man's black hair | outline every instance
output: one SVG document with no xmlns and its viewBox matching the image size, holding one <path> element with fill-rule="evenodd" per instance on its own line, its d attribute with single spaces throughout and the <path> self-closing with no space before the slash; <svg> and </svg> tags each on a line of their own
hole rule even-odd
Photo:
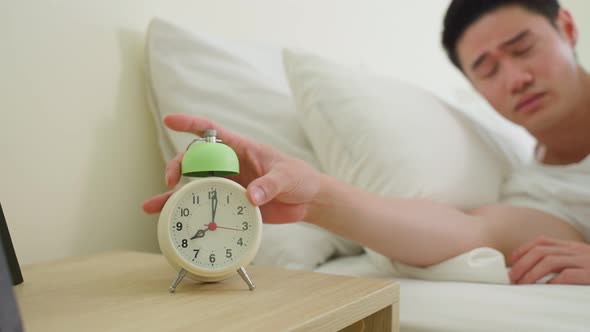
<svg viewBox="0 0 590 332">
<path fill-rule="evenodd" d="M 453 0 L 447 10 L 444 20 L 442 39 L 443 46 L 450 60 L 459 70 L 463 70 L 459 60 L 456 47 L 458 41 L 469 26 L 476 22 L 481 17 L 502 7 L 513 5 L 518 6 L 545 17 L 554 25 L 560 9 L 560 5 L 558 0 Z"/>
</svg>

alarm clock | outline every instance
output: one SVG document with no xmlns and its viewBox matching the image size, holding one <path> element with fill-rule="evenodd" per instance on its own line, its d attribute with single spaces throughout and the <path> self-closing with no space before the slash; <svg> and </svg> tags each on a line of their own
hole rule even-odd
<svg viewBox="0 0 590 332">
<path fill-rule="evenodd" d="M 158 240 L 162 253 L 170 264 L 178 273 L 169 290 L 172 294 L 185 276 L 196 281 L 207 282 L 217 282 L 231 277 L 238 273 L 252 291 L 255 287 L 245 268 L 253 259 L 259 249 L 262 233 L 262 218 L 259 208 L 251 204 L 246 196 L 246 189 L 239 184 L 224 177 L 239 174 L 239 161 L 234 151 L 217 138 L 216 130 L 206 130 L 202 139 L 195 139 L 187 148 L 181 164 L 181 172 L 183 176 L 196 178 L 176 191 L 166 202 L 159 217 L 158 226 Z"/>
</svg>

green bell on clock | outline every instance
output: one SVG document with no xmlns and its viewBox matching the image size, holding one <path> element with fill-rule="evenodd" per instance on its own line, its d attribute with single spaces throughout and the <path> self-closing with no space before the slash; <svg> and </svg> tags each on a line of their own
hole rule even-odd
<svg viewBox="0 0 590 332">
<path fill-rule="evenodd" d="M 220 144 L 222 141 L 216 138 L 216 130 L 206 130 L 204 133 L 204 138 L 194 140 L 188 147 L 182 161 L 182 175 L 190 177 L 201 177 L 218 176 L 222 177 L 227 176 L 239 174 L 239 162 L 236 153 L 228 146 L 224 144 Z"/>
</svg>

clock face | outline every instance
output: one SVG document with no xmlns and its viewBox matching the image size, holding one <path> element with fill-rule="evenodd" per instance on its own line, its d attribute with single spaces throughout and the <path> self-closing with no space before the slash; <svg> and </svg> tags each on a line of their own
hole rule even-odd
<svg viewBox="0 0 590 332">
<path fill-rule="evenodd" d="M 212 271 L 218 271 L 230 268 L 235 270 L 246 255 L 251 260 L 258 248 L 262 225 L 259 210 L 248 201 L 243 187 L 229 180 L 220 178 L 204 178 L 189 183 L 173 196 L 168 215 L 169 219 L 167 223 L 170 244 L 174 249 L 186 262 L 203 270 Z"/>
</svg>

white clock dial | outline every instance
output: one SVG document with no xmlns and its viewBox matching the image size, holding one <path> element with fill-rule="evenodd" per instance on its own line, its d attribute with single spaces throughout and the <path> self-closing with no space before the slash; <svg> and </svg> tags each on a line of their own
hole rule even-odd
<svg viewBox="0 0 590 332">
<path fill-rule="evenodd" d="M 236 269 L 249 263 L 253 258 L 259 246 L 260 241 L 262 224 L 259 209 L 251 205 L 245 194 L 245 189 L 232 181 L 221 178 L 205 178 L 191 182 L 183 187 L 170 198 L 171 202 L 166 212 L 166 234 L 163 239 L 168 241 L 160 241 L 163 252 L 172 251 L 178 259 L 178 264 L 197 276 L 201 275 L 205 276 L 219 274 L 228 271 L 234 273 Z"/>
</svg>

